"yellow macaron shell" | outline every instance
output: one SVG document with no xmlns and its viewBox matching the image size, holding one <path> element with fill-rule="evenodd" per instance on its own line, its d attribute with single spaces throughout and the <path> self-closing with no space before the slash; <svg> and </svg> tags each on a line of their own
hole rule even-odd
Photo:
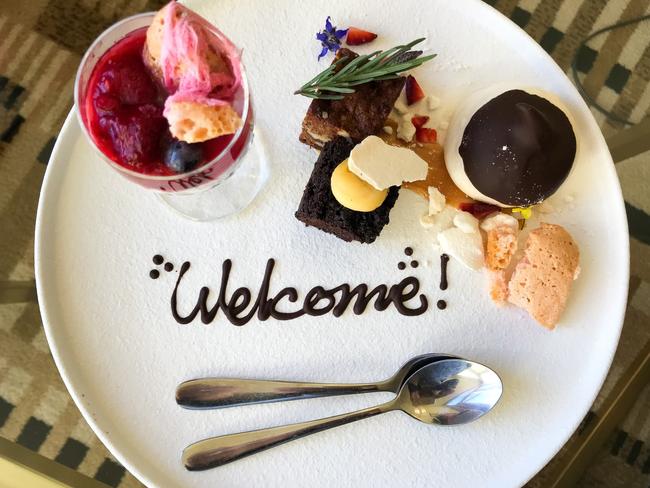
<svg viewBox="0 0 650 488">
<path fill-rule="evenodd" d="M 341 205 L 349 209 L 360 212 L 370 212 L 378 208 L 383 203 L 387 196 L 388 189 L 378 190 L 360 178 L 349 170 L 347 159 L 336 167 L 331 176 L 331 189 L 334 196 Z"/>
</svg>

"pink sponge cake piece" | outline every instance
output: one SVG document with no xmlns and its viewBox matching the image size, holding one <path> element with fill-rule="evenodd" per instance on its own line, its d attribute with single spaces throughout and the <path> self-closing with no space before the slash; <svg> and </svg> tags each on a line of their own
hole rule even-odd
<svg viewBox="0 0 650 488">
<path fill-rule="evenodd" d="M 217 98 L 225 98 L 232 95 L 240 83 L 240 74 L 237 68 L 239 56 L 236 47 L 223 36 L 219 38 L 214 33 L 217 29 L 200 16 L 173 0 L 158 12 L 147 32 L 144 56 L 146 62 L 171 95 L 177 92 L 210 94 Z"/>
<path fill-rule="evenodd" d="M 192 18 L 195 14 L 182 6 L 173 2 L 158 11 L 151 25 L 147 30 L 144 57 L 146 63 L 162 86 L 173 92 L 178 88 L 182 76 L 195 64 L 205 61 L 210 73 L 222 75 L 225 81 L 232 80 L 231 70 L 223 55 L 206 41 L 206 36 L 200 26 L 194 25 L 192 28 L 196 37 L 195 45 L 197 53 L 200 47 L 204 54 L 203 59 L 184 59 L 179 56 L 169 56 L 170 52 L 178 52 L 174 40 L 174 35 L 171 31 L 185 17 Z M 165 59 L 167 79 L 163 76 L 163 45 L 165 49 Z M 170 32 L 166 37 L 165 33 L 166 25 L 170 26 Z M 187 42 L 184 50 L 187 51 Z M 193 58 L 197 58 L 195 52 Z M 205 66 L 202 66 L 204 74 Z"/>
<path fill-rule="evenodd" d="M 216 29 L 192 11 L 173 1 L 158 12 L 148 30 L 143 56 L 147 66 L 170 95 L 166 100 L 164 114 L 170 124 L 170 130 L 173 136 L 186 142 L 199 142 L 235 132 L 242 123 L 238 113 L 233 110 L 228 100 L 235 93 L 241 82 L 238 53 L 235 47 L 225 37 L 214 34 Z"/>
<path fill-rule="evenodd" d="M 508 301 L 528 311 L 530 315 L 542 325 L 550 329 L 554 328 L 564 310 L 570 291 L 572 283 L 577 275 L 579 262 L 579 250 L 571 236 L 562 226 L 544 223 L 529 234 L 522 259 L 517 265 L 508 285 L 509 296 Z"/>
</svg>

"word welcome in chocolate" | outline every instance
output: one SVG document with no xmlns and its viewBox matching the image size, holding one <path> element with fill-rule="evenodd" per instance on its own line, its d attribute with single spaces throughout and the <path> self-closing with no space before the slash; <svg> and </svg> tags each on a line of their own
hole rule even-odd
<svg viewBox="0 0 650 488">
<path fill-rule="evenodd" d="M 182 264 L 171 298 L 171 311 L 174 318 L 179 324 L 189 324 L 199 315 L 202 322 L 207 325 L 216 319 L 219 309 L 232 324 L 239 326 L 246 325 L 255 315 L 261 322 L 272 318 L 279 320 L 292 320 L 304 315 L 321 316 L 330 313 L 336 317 L 340 317 L 353 302 L 352 311 L 358 315 L 364 312 L 372 301 L 376 311 L 384 311 L 392 304 L 400 314 L 407 316 L 416 316 L 425 313 L 429 306 L 425 295 L 419 294 L 420 284 L 416 277 L 408 276 L 396 284 L 389 286 L 383 283 L 371 289 L 365 284 L 359 284 L 353 288 L 348 284 L 342 284 L 330 289 L 320 286 L 315 286 L 307 292 L 302 300 L 302 307 L 291 311 L 280 311 L 279 304 L 284 303 L 283 309 L 289 304 L 299 302 L 299 294 L 295 287 L 286 287 L 273 296 L 269 296 L 272 275 L 275 264 L 275 259 L 268 259 L 262 282 L 255 298 L 249 288 L 239 287 L 228 296 L 228 287 L 232 263 L 229 258 L 223 262 L 220 288 L 216 304 L 208 306 L 209 288 L 204 286 L 200 289 L 195 306 L 189 314 L 182 316 L 178 309 L 179 288 L 185 275 L 192 265 L 187 261 Z M 419 305 L 412 307 L 406 303 L 417 297 Z"/>
</svg>

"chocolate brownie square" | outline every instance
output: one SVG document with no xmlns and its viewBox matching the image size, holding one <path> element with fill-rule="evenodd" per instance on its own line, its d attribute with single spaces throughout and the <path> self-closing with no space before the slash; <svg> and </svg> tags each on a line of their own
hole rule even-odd
<svg viewBox="0 0 650 488">
<path fill-rule="evenodd" d="M 350 138 L 353 142 L 358 143 L 368 136 L 376 134 L 381 131 L 405 83 L 405 78 L 401 77 L 396 79 L 377 81 L 362 84 L 355 87 L 355 92 L 344 96 L 342 100 L 328 100 L 314 99 L 311 103 L 302 124 L 302 131 L 299 137 L 300 141 L 313 147 L 319 149 L 327 142 L 339 136 Z M 338 51 L 337 59 L 347 56 L 348 60 L 352 60 L 359 55 L 344 48 Z"/>
<path fill-rule="evenodd" d="M 398 197 L 398 187 L 391 187 L 385 200 L 380 207 L 371 212 L 357 212 L 342 206 L 335 198 L 331 190 L 331 176 L 336 167 L 347 158 L 355 144 L 343 137 L 337 137 L 332 141 L 325 144 L 315 164 L 310 178 L 306 186 L 298 209 L 295 215 L 297 219 L 308 225 L 332 234 L 346 241 L 358 241 L 364 243 L 372 243 L 379 235 L 384 227 L 389 221 L 389 214 Z"/>
</svg>

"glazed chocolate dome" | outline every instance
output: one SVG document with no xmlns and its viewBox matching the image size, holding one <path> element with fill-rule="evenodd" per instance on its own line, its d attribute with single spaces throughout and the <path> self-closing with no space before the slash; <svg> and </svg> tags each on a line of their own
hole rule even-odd
<svg viewBox="0 0 650 488">
<path fill-rule="evenodd" d="M 504 92 L 487 102 L 477 110 L 466 125 L 458 151 L 462 159 L 465 174 L 471 183 L 481 194 L 506 206 L 529 206 L 540 202 L 555 192 L 567 177 L 573 164 L 576 152 L 576 138 L 570 121 L 562 110 L 544 98 L 517 89 Z"/>
</svg>

